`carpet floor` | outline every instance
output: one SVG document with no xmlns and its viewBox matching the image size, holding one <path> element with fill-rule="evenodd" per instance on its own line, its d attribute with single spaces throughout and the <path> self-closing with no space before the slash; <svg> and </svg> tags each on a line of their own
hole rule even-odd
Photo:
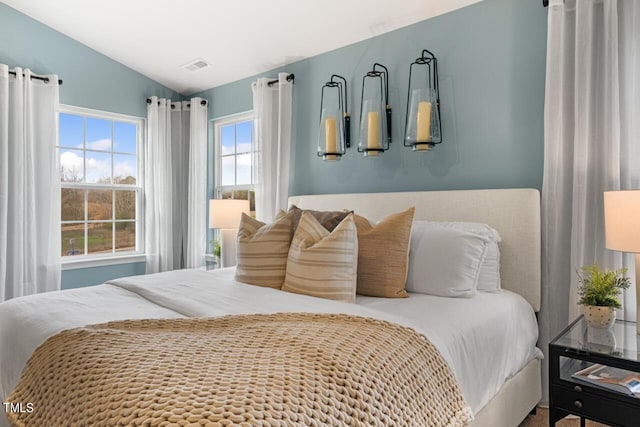
<svg viewBox="0 0 640 427">
<path fill-rule="evenodd" d="M 544 408 L 538 408 L 536 414 L 537 415 L 530 415 L 521 423 L 519 427 L 549 427 L 549 416 L 548 409 Z M 566 418 L 556 423 L 556 427 L 579 427 L 580 423 L 578 418 Z M 588 427 L 603 427 L 606 425 L 595 422 L 587 420 L 586 425 Z"/>
</svg>

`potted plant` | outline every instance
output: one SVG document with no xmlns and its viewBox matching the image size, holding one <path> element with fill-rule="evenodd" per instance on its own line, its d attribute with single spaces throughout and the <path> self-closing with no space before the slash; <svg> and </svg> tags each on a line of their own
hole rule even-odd
<svg viewBox="0 0 640 427">
<path fill-rule="evenodd" d="M 616 309 L 622 307 L 617 297 L 622 291 L 630 286 L 630 279 L 625 275 L 628 269 L 624 268 L 613 270 L 602 270 L 597 263 L 590 266 L 585 266 L 578 272 L 579 280 L 579 287 L 578 292 L 580 299 L 578 303 L 584 306 L 584 315 L 586 320 L 589 325 L 597 328 L 609 328 L 615 320 L 616 316 Z"/>
</svg>

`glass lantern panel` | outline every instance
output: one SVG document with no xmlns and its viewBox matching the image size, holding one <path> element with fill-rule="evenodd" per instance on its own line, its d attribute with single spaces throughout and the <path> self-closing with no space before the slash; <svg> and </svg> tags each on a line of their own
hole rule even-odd
<svg viewBox="0 0 640 427">
<path fill-rule="evenodd" d="M 429 143 L 433 142 L 433 134 L 436 130 L 433 121 L 433 117 L 437 116 L 435 108 L 435 96 L 432 89 L 427 88 L 413 89 L 411 94 L 405 134 L 405 141 L 409 144 L 414 145 L 414 149 L 418 150 L 423 149 L 428 149 L 428 145 L 419 143 Z"/>
<path fill-rule="evenodd" d="M 318 145 L 318 153 L 323 156 L 323 160 L 339 160 L 341 155 L 345 154 L 345 148 L 342 113 L 338 108 L 332 109 L 324 108 L 322 111 L 319 130 Z"/>
<path fill-rule="evenodd" d="M 374 100 L 370 99 L 363 102 L 360 120 L 359 150 L 364 152 L 366 156 L 377 156 L 380 151 L 388 149 L 386 122 L 386 112 L 383 103 L 379 100 Z"/>
</svg>

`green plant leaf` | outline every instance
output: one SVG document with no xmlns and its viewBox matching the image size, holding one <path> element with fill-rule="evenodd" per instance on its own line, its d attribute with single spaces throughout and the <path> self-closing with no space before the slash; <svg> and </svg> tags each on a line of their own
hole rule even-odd
<svg viewBox="0 0 640 427">
<path fill-rule="evenodd" d="M 617 297 L 622 291 L 630 286 L 630 278 L 625 276 L 627 269 L 623 268 L 614 270 L 602 270 L 596 263 L 589 266 L 584 266 L 577 272 L 579 279 L 578 295 L 580 296 L 579 304 L 588 305 L 621 308 L 621 305 Z"/>
</svg>

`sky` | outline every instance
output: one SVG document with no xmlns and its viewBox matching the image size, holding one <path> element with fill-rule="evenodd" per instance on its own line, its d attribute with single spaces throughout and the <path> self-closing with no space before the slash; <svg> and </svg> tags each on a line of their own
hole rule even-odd
<svg viewBox="0 0 640 427">
<path fill-rule="evenodd" d="M 251 184 L 251 176 L 252 172 L 251 165 L 252 131 L 253 121 L 246 121 L 221 127 L 222 163 L 222 168 L 221 185 L 240 185 Z"/>
<path fill-rule="evenodd" d="M 85 178 L 85 182 L 94 183 L 101 179 L 109 179 L 113 176 L 132 176 L 137 178 L 136 137 L 136 125 L 131 123 L 86 117 L 65 113 L 59 113 L 59 128 L 60 163 L 66 175 L 63 179 L 68 179 L 70 173 L 80 179 Z M 86 171 L 85 168 L 85 152 L 86 154 Z"/>
</svg>

